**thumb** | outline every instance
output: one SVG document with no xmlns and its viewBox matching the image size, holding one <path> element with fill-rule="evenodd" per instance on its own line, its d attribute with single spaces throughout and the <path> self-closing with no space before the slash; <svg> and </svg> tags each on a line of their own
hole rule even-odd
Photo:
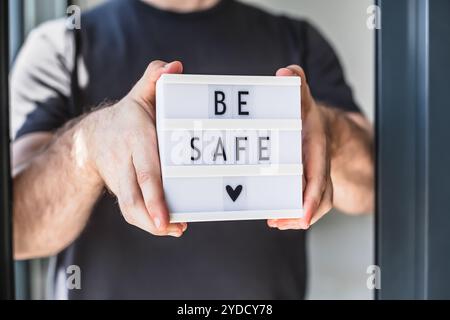
<svg viewBox="0 0 450 320">
<path fill-rule="evenodd" d="M 310 90 L 304 70 L 300 66 L 296 65 L 291 65 L 284 68 L 279 69 L 276 74 L 278 76 L 297 76 L 301 78 L 301 90 L 302 110 L 303 118 L 305 118 L 311 108 L 314 104 L 314 100 L 311 94 Z"/>
<path fill-rule="evenodd" d="M 179 74 L 183 72 L 183 66 L 181 62 L 175 61 L 168 63 L 159 60 L 155 60 L 150 63 L 141 79 L 139 80 L 133 88 L 130 93 L 134 99 L 146 106 L 155 106 L 156 86 L 156 81 L 160 78 L 162 74 Z"/>
</svg>

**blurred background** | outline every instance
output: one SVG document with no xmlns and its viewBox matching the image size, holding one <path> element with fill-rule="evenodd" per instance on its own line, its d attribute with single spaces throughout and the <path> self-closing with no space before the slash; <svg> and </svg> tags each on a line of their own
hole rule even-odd
<svg viewBox="0 0 450 320">
<path fill-rule="evenodd" d="M 373 292 L 366 287 L 367 275 L 366 270 L 368 266 L 374 264 L 374 216 L 351 217 L 332 212 L 311 228 L 308 238 L 309 270 L 308 299 L 373 299 Z M 354 91 L 355 98 L 371 122 L 374 117 L 374 32 L 365 26 L 368 16 L 366 9 L 374 2 L 370 0 L 342 0 L 338 1 L 322 0 L 241 0 L 273 12 L 285 14 L 294 17 L 306 18 L 316 26 L 333 45 L 343 65 L 347 79 Z M 11 34 L 11 55 L 12 62 L 23 41 L 30 30 L 44 21 L 65 16 L 67 5 L 72 4 L 79 5 L 84 11 L 107 0 L 17 0 L 11 2 L 10 12 Z M 46 271 L 49 263 L 49 259 L 16 263 L 16 285 L 18 298 L 27 299 L 41 299 L 45 297 Z"/>
</svg>

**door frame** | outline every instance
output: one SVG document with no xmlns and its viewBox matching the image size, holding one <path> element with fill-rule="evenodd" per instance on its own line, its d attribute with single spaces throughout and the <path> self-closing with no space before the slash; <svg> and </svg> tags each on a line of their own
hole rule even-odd
<svg viewBox="0 0 450 320">
<path fill-rule="evenodd" d="M 376 292 L 377 299 L 427 299 L 450 298 L 450 233 L 450 189 L 445 183 L 450 177 L 450 149 L 445 148 L 450 136 L 450 127 L 445 119 L 450 119 L 450 108 L 448 104 L 448 82 L 450 43 L 441 39 L 450 39 L 450 25 L 449 21 L 450 2 L 445 0 L 378 0 L 377 4 L 381 10 L 381 29 L 376 32 L 376 152 L 377 157 L 376 208 L 376 261 L 381 273 L 381 289 Z"/>
<path fill-rule="evenodd" d="M 9 17 L 9 1 L 4 0 L 0 2 L 0 299 L 14 299 L 14 273 L 12 249 L 12 188 L 10 160 L 10 140 L 9 117 Z"/>
</svg>

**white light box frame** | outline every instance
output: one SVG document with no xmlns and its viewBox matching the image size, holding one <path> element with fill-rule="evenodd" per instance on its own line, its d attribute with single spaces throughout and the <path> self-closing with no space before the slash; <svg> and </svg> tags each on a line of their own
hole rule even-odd
<svg viewBox="0 0 450 320">
<path fill-rule="evenodd" d="M 163 74 L 156 84 L 156 99 L 157 131 L 164 193 L 169 209 L 171 222 L 190 222 L 213 221 L 294 218 L 303 217 L 302 180 L 301 99 L 300 95 L 301 77 L 196 75 Z"/>
</svg>

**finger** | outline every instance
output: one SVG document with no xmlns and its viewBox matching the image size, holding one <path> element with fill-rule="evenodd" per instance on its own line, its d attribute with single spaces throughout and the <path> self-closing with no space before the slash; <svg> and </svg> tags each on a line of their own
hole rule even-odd
<svg viewBox="0 0 450 320">
<path fill-rule="evenodd" d="M 281 68 L 277 70 L 276 75 L 277 76 L 295 76 L 296 74 L 291 70 L 287 68 Z"/>
<path fill-rule="evenodd" d="M 333 205 L 333 185 L 331 181 L 331 179 L 330 178 L 325 191 L 322 198 L 321 203 L 319 207 L 315 213 L 313 215 L 311 221 L 311 226 L 315 223 L 331 210 Z"/>
<path fill-rule="evenodd" d="M 271 219 L 267 222 L 269 227 L 273 228 L 277 228 L 281 230 L 286 230 L 291 229 L 300 230 L 300 229 L 304 230 L 308 229 L 310 225 L 306 222 L 304 218 L 292 218 L 288 219 Z"/>
<path fill-rule="evenodd" d="M 293 226 L 293 229 L 308 229 L 309 226 L 303 218 L 294 218 L 290 219 L 268 219 L 267 222 L 268 226 L 272 228 L 276 228 L 286 226 Z M 306 181 L 304 176 L 302 173 L 302 182 L 303 180 L 302 187 L 302 192 L 304 192 L 306 184 Z"/>
<path fill-rule="evenodd" d="M 312 215 L 311 222 L 309 225 L 306 220 L 301 218 L 299 219 L 282 219 L 268 220 L 268 225 L 273 228 L 277 228 L 281 230 L 296 229 L 307 229 L 316 222 L 320 219 L 332 209 L 333 197 L 333 186 L 330 178 L 325 191 L 320 202 L 320 205 L 317 209 Z"/>
<path fill-rule="evenodd" d="M 293 226 L 297 229 L 307 229 L 308 225 L 304 219 L 268 219 L 267 223 L 269 227 L 276 228 L 280 226 Z M 281 68 L 276 71 L 276 76 L 297 76 L 299 75 L 292 70 L 288 68 Z M 302 185 L 303 189 L 302 191 L 304 191 L 306 186 L 305 179 L 304 175 L 302 175 L 302 181 L 303 181 Z"/>
<path fill-rule="evenodd" d="M 314 213 L 310 223 L 305 225 L 306 222 L 299 219 L 289 219 L 279 220 L 275 223 L 277 228 L 281 230 L 294 229 L 307 229 L 319 220 L 327 213 L 332 209 L 332 188 L 331 186 L 325 190 L 321 203 L 316 212 Z"/>
<path fill-rule="evenodd" d="M 310 224 L 312 216 L 317 210 L 321 204 L 321 200 L 326 189 L 329 175 L 329 165 L 327 161 L 328 155 L 326 136 L 318 133 L 312 133 L 307 142 L 308 148 L 304 148 L 308 150 L 304 157 L 304 173 L 306 181 L 303 194 L 304 202 L 304 216 L 302 219 L 301 228 L 308 228 Z M 270 221 L 268 226 L 278 226 L 279 222 Z"/>
<path fill-rule="evenodd" d="M 306 181 L 304 185 L 304 212 L 305 216 L 301 219 L 284 219 L 276 221 L 268 221 L 269 225 L 281 228 L 290 228 L 292 227 L 305 229 L 309 227 L 313 215 L 319 207 L 327 186 L 327 178 L 329 175 L 329 167 L 327 163 L 327 143 L 326 136 L 322 134 L 319 127 L 313 125 L 313 129 L 308 133 L 308 137 L 304 139 L 305 149 L 308 152 L 304 154 L 305 175 L 304 177 Z M 276 74 L 278 76 L 299 76 L 302 80 L 301 88 L 302 110 L 302 117 L 306 123 L 321 123 L 317 112 L 311 113 L 315 105 L 314 100 L 310 92 L 305 73 L 302 68 L 297 65 L 291 65 L 287 67 L 279 69 Z"/>
<path fill-rule="evenodd" d="M 155 235 L 168 235 L 178 237 L 183 233 L 178 226 L 171 226 L 167 228 L 163 232 L 157 229 L 146 209 L 142 195 L 137 183 L 136 176 L 131 162 L 128 167 L 119 171 L 120 173 L 119 183 L 117 195 L 122 214 L 127 222 L 139 228 Z"/>
<path fill-rule="evenodd" d="M 276 76 L 297 76 L 301 78 L 301 89 L 302 111 L 302 117 L 305 118 L 313 104 L 313 100 L 304 70 L 298 65 L 291 65 L 284 68 L 277 69 Z"/>
<path fill-rule="evenodd" d="M 155 106 L 156 86 L 156 81 L 160 78 L 162 74 L 178 74 L 183 72 L 183 67 L 182 63 L 178 61 L 174 61 L 169 63 L 159 60 L 155 60 L 150 63 L 147 68 L 144 74 L 131 91 L 131 95 L 138 101 L 142 101 L 146 106 Z"/>
<path fill-rule="evenodd" d="M 135 141 L 132 146 L 132 160 L 136 174 L 137 182 L 143 196 L 145 207 L 152 218 L 157 229 L 163 232 L 167 229 L 170 224 L 169 219 L 169 211 L 165 199 L 162 184 L 160 164 L 155 130 L 150 127 L 148 132 L 144 132 L 137 137 L 139 141 Z M 170 226 L 175 226 L 184 231 L 187 227 L 183 224 L 173 224 Z"/>
<path fill-rule="evenodd" d="M 326 182 L 325 175 L 326 170 L 324 161 L 319 157 L 314 155 L 310 155 L 309 158 L 314 159 L 306 166 L 310 166 L 307 170 L 307 182 L 304 193 L 304 208 L 305 216 L 304 218 L 307 224 L 310 224 L 311 219 L 314 214 L 318 209 L 320 205 L 323 194 L 326 188 Z M 314 151 L 310 150 L 311 154 Z"/>
</svg>

